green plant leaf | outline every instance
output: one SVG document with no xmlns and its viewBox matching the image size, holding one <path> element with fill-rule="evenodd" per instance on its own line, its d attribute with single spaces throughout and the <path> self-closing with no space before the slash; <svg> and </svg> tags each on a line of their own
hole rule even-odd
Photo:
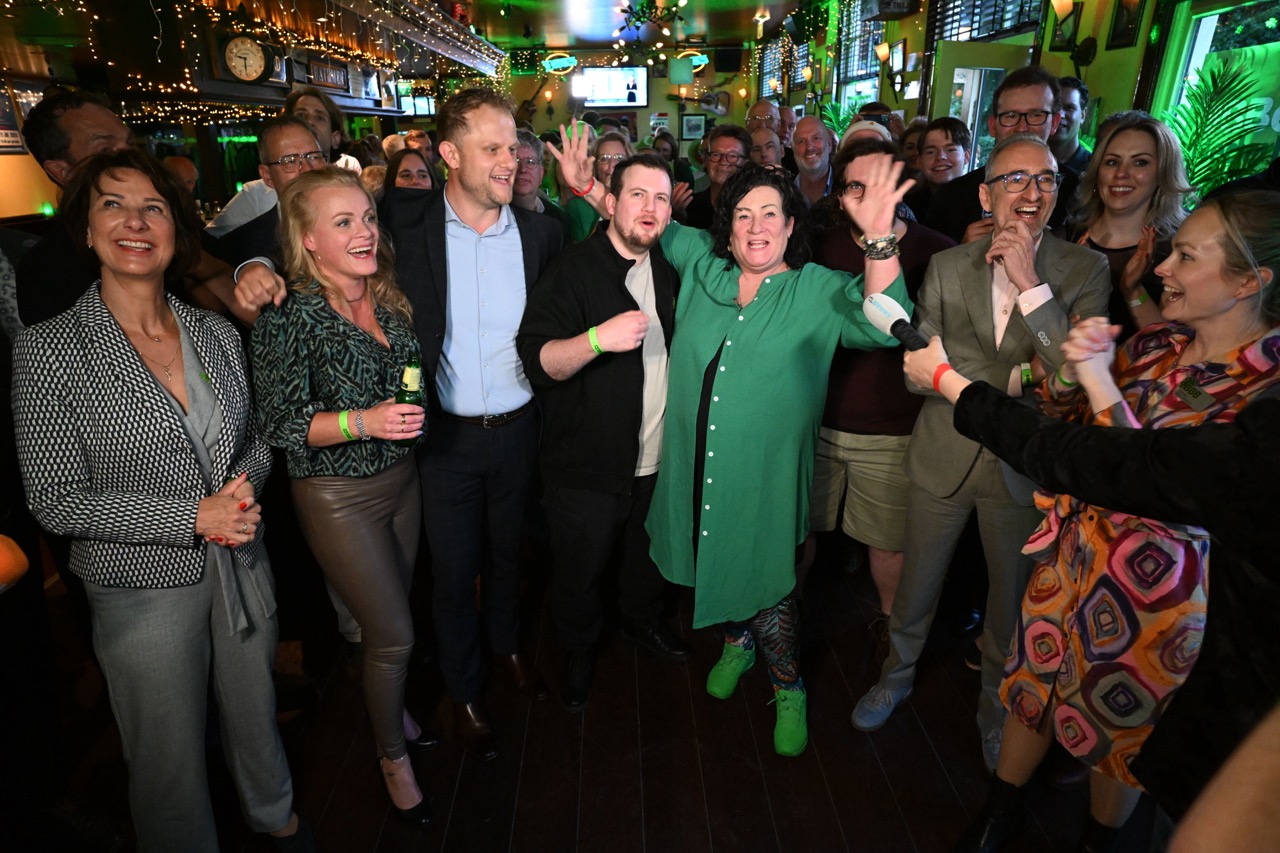
<svg viewBox="0 0 1280 853">
<path fill-rule="evenodd" d="M 1226 60 L 1211 62 L 1184 91 L 1183 102 L 1165 114 L 1164 120 L 1181 142 L 1189 180 L 1201 196 L 1229 181 L 1261 171 L 1270 160 L 1271 153 L 1269 145 L 1244 142 L 1257 131 L 1257 114 L 1249 102 L 1259 90 L 1259 82 L 1246 57 L 1238 55 Z"/>
</svg>

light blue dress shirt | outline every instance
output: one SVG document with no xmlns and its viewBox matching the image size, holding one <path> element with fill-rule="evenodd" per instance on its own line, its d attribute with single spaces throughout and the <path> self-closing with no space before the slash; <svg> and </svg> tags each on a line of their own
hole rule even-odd
<svg viewBox="0 0 1280 853">
<path fill-rule="evenodd" d="M 532 400 L 532 389 L 516 351 L 515 340 L 527 301 L 522 244 L 519 229 L 507 205 L 502 207 L 497 222 L 483 233 L 478 233 L 458 217 L 445 195 L 446 250 L 448 283 L 446 330 L 436 380 L 440 402 L 445 411 L 460 416 L 502 415 L 520 408 Z"/>
</svg>

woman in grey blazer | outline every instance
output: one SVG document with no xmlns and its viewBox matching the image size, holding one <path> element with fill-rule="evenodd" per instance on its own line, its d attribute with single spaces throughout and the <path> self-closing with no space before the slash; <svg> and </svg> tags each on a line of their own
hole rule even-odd
<svg viewBox="0 0 1280 853">
<path fill-rule="evenodd" d="M 219 848 L 204 762 L 208 684 L 213 682 L 226 758 L 251 829 L 271 833 L 278 848 L 310 850 L 309 835 L 292 812 L 291 778 L 276 724 L 271 668 L 276 644 L 275 602 L 255 494 L 269 472 L 269 449 L 253 430 L 243 355 L 237 333 L 228 322 L 165 294 L 165 276 L 179 276 L 199 254 L 198 229 L 187 194 L 158 162 L 132 149 L 96 157 L 82 165 L 65 192 L 63 207 L 69 225 L 101 263 L 102 278 L 68 312 L 24 330 L 15 344 L 12 395 L 19 457 L 31 511 L 48 531 L 73 538 L 69 569 L 83 580 L 92 611 L 94 649 L 106 679 L 129 770 L 130 802 L 140 851 L 215 851 Z"/>
</svg>

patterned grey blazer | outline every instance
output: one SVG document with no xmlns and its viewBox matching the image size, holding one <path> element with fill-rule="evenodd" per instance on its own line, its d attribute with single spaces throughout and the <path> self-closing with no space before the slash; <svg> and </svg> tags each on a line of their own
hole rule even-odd
<svg viewBox="0 0 1280 853">
<path fill-rule="evenodd" d="M 15 342 L 12 393 L 18 454 L 30 509 L 46 530 L 73 538 L 69 569 L 83 579 L 103 586 L 164 588 L 193 584 L 203 576 L 206 544 L 194 531 L 198 502 L 239 472 L 246 472 L 260 494 L 270 467 L 269 448 L 255 432 L 241 341 L 230 322 L 168 296 L 169 305 L 187 330 L 223 412 L 222 434 L 214 453 L 215 482 L 209 485 L 180 419 L 100 297 L 100 285 L 94 285 L 65 313 L 24 330 Z M 261 545 L 262 525 L 255 541 L 234 550 L 234 557 L 243 568 L 251 565 Z"/>
</svg>

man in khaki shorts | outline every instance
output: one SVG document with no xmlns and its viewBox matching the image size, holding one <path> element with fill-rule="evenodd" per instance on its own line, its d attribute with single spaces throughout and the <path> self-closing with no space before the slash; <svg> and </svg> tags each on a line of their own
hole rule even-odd
<svg viewBox="0 0 1280 853">
<path fill-rule="evenodd" d="M 881 643 L 887 645 L 888 617 L 902 569 L 908 481 L 903 469 L 903 457 L 923 399 L 907 390 L 902 376 L 902 349 L 863 351 L 838 348 L 833 361 L 821 431 L 818 439 L 810 518 L 812 532 L 834 530 L 842 496 L 844 500 L 843 532 L 868 546 L 870 572 L 877 589 L 881 610 L 871 628 Z M 933 254 L 955 245 L 951 239 L 918 224 L 897 219 L 895 223 L 906 285 L 914 300 Z M 852 141 L 840 149 L 833 162 L 832 194 L 858 194 L 866 168 L 865 154 L 897 153 L 892 142 L 872 139 Z M 829 229 L 813 237 L 814 261 L 857 274 L 863 272 L 864 254 L 851 225 Z"/>
</svg>

